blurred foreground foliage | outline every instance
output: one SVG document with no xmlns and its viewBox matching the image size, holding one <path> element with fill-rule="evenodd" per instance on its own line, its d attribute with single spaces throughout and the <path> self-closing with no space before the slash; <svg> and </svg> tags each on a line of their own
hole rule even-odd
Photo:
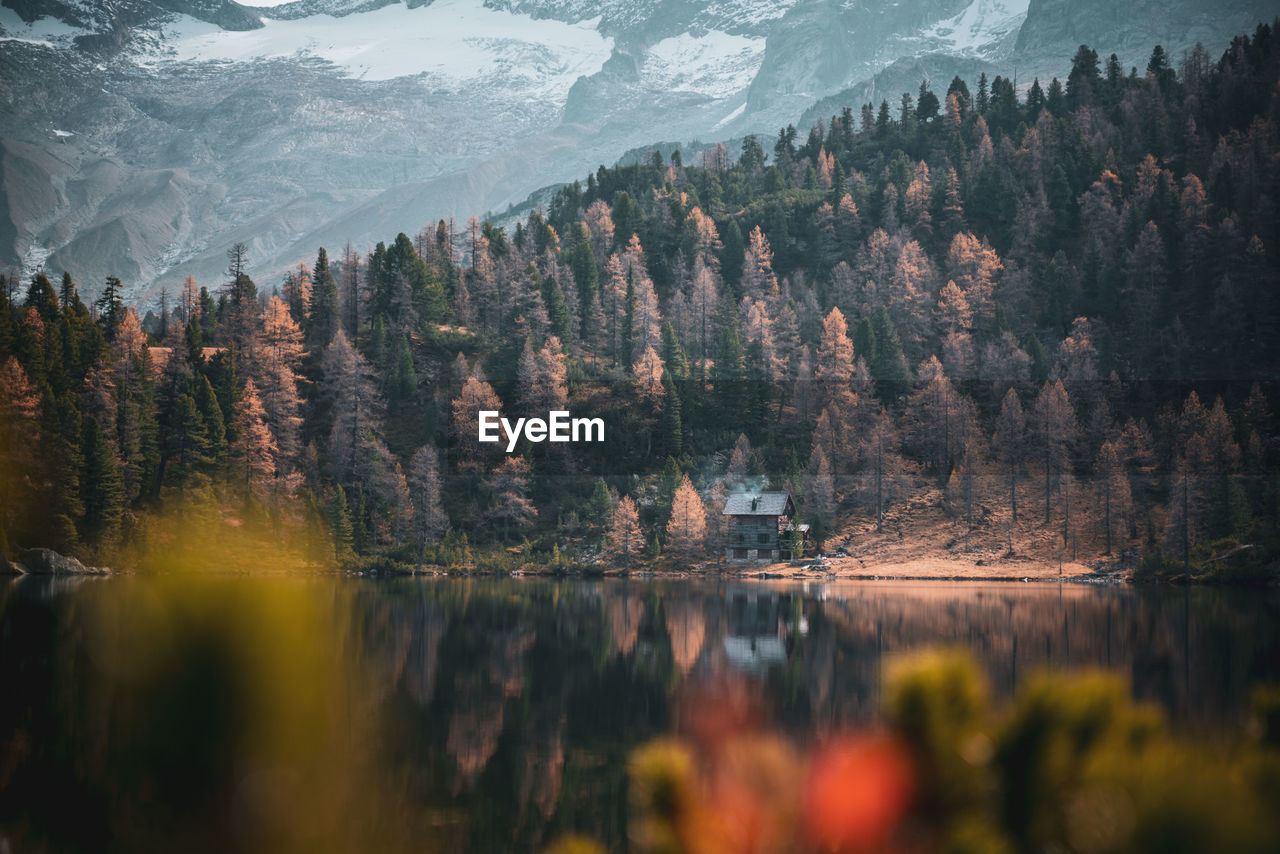
<svg viewBox="0 0 1280 854">
<path fill-rule="evenodd" d="M 283 571 L 266 581 L 202 574 L 202 560 L 191 544 L 174 548 L 168 574 L 117 578 L 74 601 L 74 619 L 56 623 L 49 608 L 10 584 L 0 605 L 6 637 L 17 647 L 41 649 L 40 658 L 0 657 L 0 675 L 11 690 L 0 710 L 0 851 L 332 852 L 406 850 L 423 828 L 404 819 L 393 780 L 385 779 L 377 762 L 379 685 L 356 665 L 373 636 L 343 590 L 330 582 Z M 266 569 L 288 570 L 285 558 L 262 555 Z M 234 553 L 251 545 L 247 535 L 226 537 Z M 82 585 L 96 581 L 35 579 L 34 584 Z"/>
<path fill-rule="evenodd" d="M 930 653 L 902 661 L 887 676 L 884 731 L 839 735 L 808 750 L 759 730 L 751 716 L 735 713 L 733 698 L 702 698 L 700 718 L 682 737 L 655 741 L 635 752 L 630 765 L 633 849 L 648 854 L 764 854 L 788 852 L 983 852 L 1080 852 L 1086 854 L 1133 852 L 1276 852 L 1280 844 L 1280 688 L 1260 689 L 1255 695 L 1251 726 L 1232 748 L 1196 744 L 1169 734 L 1158 710 L 1133 703 L 1120 679 L 1102 672 L 1037 676 L 1005 709 L 994 709 L 975 661 L 962 653 Z M 603 850 L 577 836 L 552 846 L 551 854 L 589 854 Z"/>
</svg>

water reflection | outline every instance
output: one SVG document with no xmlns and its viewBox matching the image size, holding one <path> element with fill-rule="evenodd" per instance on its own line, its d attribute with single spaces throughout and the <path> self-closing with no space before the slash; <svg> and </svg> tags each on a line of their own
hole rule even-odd
<svg viewBox="0 0 1280 854">
<path fill-rule="evenodd" d="M 1076 586 L 867 583 L 819 586 L 699 583 L 470 580 L 384 582 L 288 577 L 265 579 L 113 579 L 69 587 L 27 578 L 0 588 L 0 830 L 15 850 L 116 847 L 132 850 L 325 850 L 534 851 L 563 832 L 582 831 L 621 851 L 626 841 L 626 757 L 635 746 L 679 724 L 672 710 L 687 688 L 734 671 L 743 674 L 780 726 L 802 739 L 877 720 L 882 669 L 895 656 L 929 646 L 965 646 L 982 662 L 997 696 L 1007 696 L 1037 668 L 1111 667 L 1125 675 L 1136 698 L 1159 702 L 1179 729 L 1228 734 L 1240 724 L 1252 685 L 1280 679 L 1277 595 L 1206 590 L 1150 591 Z"/>
</svg>

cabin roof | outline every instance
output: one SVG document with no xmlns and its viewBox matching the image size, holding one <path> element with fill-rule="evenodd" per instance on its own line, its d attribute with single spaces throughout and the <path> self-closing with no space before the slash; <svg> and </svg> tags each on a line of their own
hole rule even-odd
<svg viewBox="0 0 1280 854">
<path fill-rule="evenodd" d="M 790 501 L 790 495 L 785 492 L 769 492 L 755 493 L 746 492 L 730 494 L 726 501 L 723 515 L 740 516 L 781 516 L 787 514 L 787 508 Z"/>
</svg>

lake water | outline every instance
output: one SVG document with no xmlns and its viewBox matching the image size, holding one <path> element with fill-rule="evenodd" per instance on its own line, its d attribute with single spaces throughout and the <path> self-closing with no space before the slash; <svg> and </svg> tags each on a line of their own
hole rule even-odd
<svg viewBox="0 0 1280 854">
<path fill-rule="evenodd" d="M 925 648 L 966 647 L 980 661 L 996 697 L 1006 697 L 1039 670 L 1103 666 L 1118 672 L 1138 699 L 1162 706 L 1175 729 L 1226 742 L 1239 730 L 1253 685 L 1280 681 L 1280 600 L 1275 591 L 1154 590 L 1055 584 L 859 583 L 808 585 L 727 582 L 368 579 L 273 576 L 248 578 L 114 578 L 70 583 L 28 578 L 0 586 L 0 850 L 294 850 L 537 851 L 563 832 L 582 831 L 625 851 L 627 758 L 632 748 L 671 729 L 680 699 L 705 680 L 740 680 L 775 726 L 803 741 L 877 721 L 882 673 L 892 658 Z"/>
</svg>

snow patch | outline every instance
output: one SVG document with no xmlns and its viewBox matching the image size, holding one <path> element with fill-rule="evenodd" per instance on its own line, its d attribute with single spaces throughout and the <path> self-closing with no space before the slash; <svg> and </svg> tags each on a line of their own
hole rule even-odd
<svg viewBox="0 0 1280 854">
<path fill-rule="evenodd" d="M 427 74 L 457 81 L 498 80 L 536 94 L 563 98 L 579 76 L 596 73 L 611 54 L 614 42 L 595 31 L 599 18 L 572 24 L 485 8 L 479 0 L 441 0 L 413 10 L 399 4 L 339 18 L 322 14 L 294 20 L 265 19 L 263 28 L 234 33 L 183 15 L 167 26 L 161 45 L 138 59 L 143 65 L 164 62 L 241 62 L 263 59 L 311 56 L 326 60 L 352 76 L 367 80 L 383 80 Z"/>
<path fill-rule="evenodd" d="M 747 105 L 745 101 L 731 112 L 712 126 L 712 130 L 718 130 L 744 114 Z"/>
<path fill-rule="evenodd" d="M 1030 0 L 974 0 L 971 4 L 954 17 L 937 23 L 923 31 L 921 35 L 925 38 L 939 40 L 940 48 L 961 53 L 973 54 L 1020 27 L 1026 17 Z"/>
<path fill-rule="evenodd" d="M 730 26 L 737 31 L 745 27 L 758 27 L 769 22 L 783 17 L 790 8 L 795 5 L 796 0 L 717 0 L 709 5 L 700 18 L 717 22 L 721 26 Z"/>
<path fill-rule="evenodd" d="M 20 261 L 21 277 L 26 280 L 41 271 L 47 258 L 53 254 L 53 250 L 36 244 L 31 244 Z"/>
<path fill-rule="evenodd" d="M 30 23 L 23 21 L 14 10 L 7 7 L 0 7 L 0 41 L 22 42 L 56 48 L 64 46 L 74 37 L 87 34 L 87 31 L 50 17 L 41 17 Z"/>
<path fill-rule="evenodd" d="M 685 33 L 659 41 L 648 50 L 640 73 L 642 87 L 655 91 L 690 91 L 716 98 L 727 97 L 747 87 L 761 66 L 764 57 L 765 39 L 735 35 L 713 30 L 700 37 Z"/>
<path fill-rule="evenodd" d="M 75 135 L 74 132 L 58 129 L 54 129 L 52 134 L 56 137 L 60 139 L 70 137 Z"/>
</svg>

